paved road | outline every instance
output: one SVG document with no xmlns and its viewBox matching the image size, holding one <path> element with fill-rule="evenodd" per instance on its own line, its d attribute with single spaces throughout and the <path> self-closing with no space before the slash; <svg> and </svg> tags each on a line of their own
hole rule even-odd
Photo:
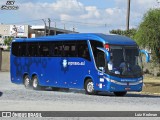
<svg viewBox="0 0 160 120">
<path fill-rule="evenodd" d="M 10 78 L 9 73 L 5 72 L 0 72 L 0 111 L 160 111 L 160 96 L 145 95 L 137 94 L 129 94 L 124 97 L 116 97 L 112 94 L 108 93 L 102 93 L 99 95 L 86 95 L 84 91 L 82 90 L 76 90 L 72 89 L 67 92 L 62 90 L 58 91 L 51 91 L 50 89 L 43 91 L 37 91 L 30 89 L 25 89 L 23 85 L 17 85 L 10 82 Z"/>
</svg>

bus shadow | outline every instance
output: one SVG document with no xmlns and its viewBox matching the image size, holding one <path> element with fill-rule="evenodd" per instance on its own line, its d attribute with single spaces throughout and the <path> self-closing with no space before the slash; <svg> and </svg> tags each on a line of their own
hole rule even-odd
<svg viewBox="0 0 160 120">
<path fill-rule="evenodd" d="M 130 93 L 125 96 L 127 97 L 143 97 L 156 98 L 160 98 L 160 95 L 156 95 L 152 94 L 154 95 L 148 94 L 135 94 L 131 93 L 133 94 Z"/>
<path fill-rule="evenodd" d="M 48 87 L 43 90 L 45 91 L 52 91 L 59 92 L 72 93 L 85 94 L 85 90 L 75 89 L 70 89 L 64 88 L 54 89 L 54 90 L 49 87 Z"/>
<path fill-rule="evenodd" d="M 0 92 L 0 98 L 3 94 L 3 92 Z"/>
<path fill-rule="evenodd" d="M 139 93 L 139 94 L 132 93 L 128 93 L 124 96 L 120 96 L 121 97 L 140 97 L 144 98 L 142 97 L 146 98 L 144 97 L 155 98 L 160 98 L 160 95 L 155 95 L 147 94 L 143 94 Z M 119 97 L 119 96 L 115 96 L 113 93 L 109 92 L 98 92 L 98 93 L 94 95 L 96 96 L 102 96 L 115 97 Z M 85 91 L 86 90 L 80 90 L 72 89 L 67 92 L 71 93 L 75 93 L 82 94 L 86 94 Z"/>
<path fill-rule="evenodd" d="M 84 94 L 85 94 L 85 91 L 84 90 L 74 89 L 68 89 L 70 90 L 63 88 L 58 89 L 60 90 L 51 90 L 53 91 L 60 92 L 71 93 Z"/>
<path fill-rule="evenodd" d="M 148 94 L 134 93 L 128 93 L 124 96 L 115 96 L 113 93 L 109 92 L 99 92 L 95 95 L 93 96 L 101 96 L 116 97 L 139 97 L 144 98 L 142 97 L 146 98 L 144 97 L 153 98 L 160 98 L 160 95 L 154 95 Z M 50 89 L 45 89 L 45 91 L 53 91 L 60 92 L 71 93 L 82 94 L 86 94 L 85 91 L 86 90 L 74 89 L 69 89 L 61 88 L 57 90 L 53 90 L 49 88 Z"/>
</svg>

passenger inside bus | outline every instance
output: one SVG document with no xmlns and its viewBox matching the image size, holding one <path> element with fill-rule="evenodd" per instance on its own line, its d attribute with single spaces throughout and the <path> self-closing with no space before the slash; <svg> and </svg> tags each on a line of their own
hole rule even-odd
<svg viewBox="0 0 160 120">
<path fill-rule="evenodd" d="M 119 67 L 122 68 L 126 67 L 126 63 L 125 63 L 124 59 L 121 59 L 121 62 Z"/>
<path fill-rule="evenodd" d="M 89 55 L 88 47 L 82 47 L 83 52 L 82 55 L 83 58 L 89 59 L 90 56 Z"/>
</svg>

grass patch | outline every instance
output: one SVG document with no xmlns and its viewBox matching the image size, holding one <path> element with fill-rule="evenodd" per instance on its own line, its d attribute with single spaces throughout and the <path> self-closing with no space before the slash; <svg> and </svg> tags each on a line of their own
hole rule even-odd
<svg viewBox="0 0 160 120">
<path fill-rule="evenodd" d="M 151 94 L 155 93 L 159 93 L 160 95 L 160 83 L 145 83 L 145 87 L 144 85 L 142 92 L 149 93 L 153 93 Z"/>
<path fill-rule="evenodd" d="M 150 94 L 156 93 L 160 94 L 160 77 L 154 77 L 150 75 L 145 75 L 144 78 L 144 84 L 142 92 L 145 93 L 152 93 Z"/>
</svg>

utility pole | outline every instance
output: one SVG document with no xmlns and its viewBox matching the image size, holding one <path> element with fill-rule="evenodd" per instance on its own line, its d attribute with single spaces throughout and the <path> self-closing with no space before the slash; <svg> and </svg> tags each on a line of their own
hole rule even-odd
<svg viewBox="0 0 160 120">
<path fill-rule="evenodd" d="M 50 25 L 51 21 L 49 17 L 48 20 L 49 28 L 48 35 L 50 35 Z"/>
<path fill-rule="evenodd" d="M 126 30 L 129 30 L 129 26 L 130 16 L 130 0 L 128 0 L 127 5 L 127 11 L 126 24 Z"/>
<path fill-rule="evenodd" d="M 42 21 L 44 22 L 45 28 L 44 32 L 44 36 L 46 36 L 46 22 L 43 18 Z"/>
</svg>

